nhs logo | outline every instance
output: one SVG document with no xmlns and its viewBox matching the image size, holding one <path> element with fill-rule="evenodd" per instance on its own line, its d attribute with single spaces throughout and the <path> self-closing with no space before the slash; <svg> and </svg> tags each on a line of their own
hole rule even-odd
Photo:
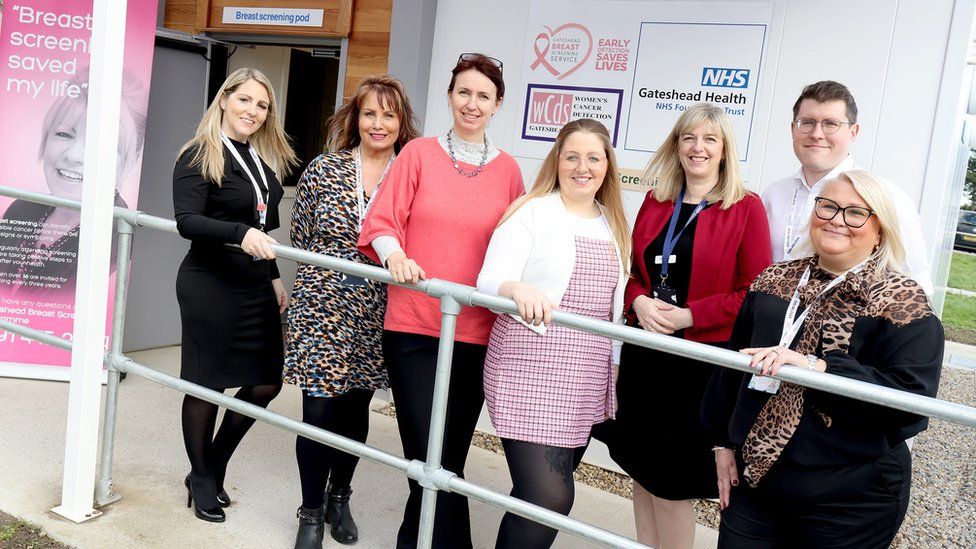
<svg viewBox="0 0 976 549">
<path fill-rule="evenodd" d="M 744 88 L 748 88 L 750 70 L 746 69 L 704 67 L 701 79 L 701 85 L 709 87 Z"/>
</svg>

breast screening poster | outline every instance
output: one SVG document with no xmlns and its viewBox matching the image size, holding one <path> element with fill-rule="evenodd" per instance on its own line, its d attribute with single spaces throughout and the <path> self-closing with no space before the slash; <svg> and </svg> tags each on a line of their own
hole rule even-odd
<svg viewBox="0 0 976 549">
<path fill-rule="evenodd" d="M 0 22 L 0 149 L 0 184 L 76 200 L 81 199 L 86 139 L 86 122 L 93 0 L 3 0 Z M 73 330 L 80 212 L 0 197 L 0 318 L 69 339 Z M 120 119 L 117 205 L 135 207 L 138 194 L 155 32 L 157 4 L 156 0 L 128 0 Z M 67 380 L 70 353 L 0 330 L 0 375 Z M 110 283 L 114 287 L 114 258 Z"/>
<path fill-rule="evenodd" d="M 607 126 L 618 157 L 625 189 L 647 191 L 647 184 L 638 180 L 641 172 L 682 111 L 699 102 L 709 102 L 723 107 L 731 119 L 739 147 L 740 161 L 748 161 L 752 125 L 773 8 L 773 2 L 683 2 L 639 1 L 627 2 L 534 0 L 530 8 L 522 80 L 520 87 L 518 132 L 513 149 L 516 156 L 542 158 L 548 153 L 560 128 L 569 121 L 590 116 Z"/>
</svg>

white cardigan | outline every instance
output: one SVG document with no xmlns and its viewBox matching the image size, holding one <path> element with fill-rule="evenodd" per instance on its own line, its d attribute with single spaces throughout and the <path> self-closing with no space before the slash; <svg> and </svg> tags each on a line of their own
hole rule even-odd
<svg viewBox="0 0 976 549">
<path fill-rule="evenodd" d="M 558 307 L 567 288 L 575 266 L 576 251 L 573 224 L 577 218 L 567 211 L 558 192 L 557 191 L 525 203 L 493 233 L 477 283 L 478 291 L 497 296 L 499 288 L 506 281 L 518 281 L 529 284 L 546 295 L 554 306 Z M 611 242 L 615 248 L 619 269 L 618 279 L 613 298 L 613 321 L 620 324 L 623 320 L 623 299 L 629 271 L 629 258 L 621 258 L 620 251 L 611 233 Z M 537 333 L 545 334 L 546 325 L 534 326 L 525 322 L 516 314 L 513 318 Z M 620 341 L 613 341 L 614 364 L 619 363 Z"/>
</svg>

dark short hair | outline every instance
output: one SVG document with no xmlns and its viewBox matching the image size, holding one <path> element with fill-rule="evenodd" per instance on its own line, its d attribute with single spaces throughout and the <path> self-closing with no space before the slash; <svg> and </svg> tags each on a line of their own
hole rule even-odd
<svg viewBox="0 0 976 549">
<path fill-rule="evenodd" d="M 805 86 L 800 95 L 794 104 L 793 109 L 793 118 L 796 119 L 798 115 L 801 103 L 806 99 L 811 99 L 819 103 L 824 103 L 832 101 L 845 101 L 847 117 L 849 122 L 853 124 L 857 122 L 858 109 L 853 96 L 848 88 L 844 85 L 835 81 L 829 80 L 824 80 Z"/>
<path fill-rule="evenodd" d="M 501 69 L 498 65 L 483 54 L 468 54 L 461 59 L 453 69 L 451 81 L 448 89 L 448 93 L 454 92 L 453 91 L 458 74 L 468 70 L 473 69 L 479 72 L 489 79 L 496 86 L 496 91 L 497 99 L 501 100 L 504 96 L 505 90 L 505 86 Z"/>
</svg>

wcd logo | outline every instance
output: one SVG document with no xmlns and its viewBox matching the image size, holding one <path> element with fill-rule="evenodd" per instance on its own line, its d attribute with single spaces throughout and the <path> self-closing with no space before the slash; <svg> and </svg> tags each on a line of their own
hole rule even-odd
<svg viewBox="0 0 976 549">
<path fill-rule="evenodd" d="M 702 72 L 701 85 L 709 87 L 744 88 L 748 88 L 750 70 L 746 69 L 704 67 Z"/>
</svg>

